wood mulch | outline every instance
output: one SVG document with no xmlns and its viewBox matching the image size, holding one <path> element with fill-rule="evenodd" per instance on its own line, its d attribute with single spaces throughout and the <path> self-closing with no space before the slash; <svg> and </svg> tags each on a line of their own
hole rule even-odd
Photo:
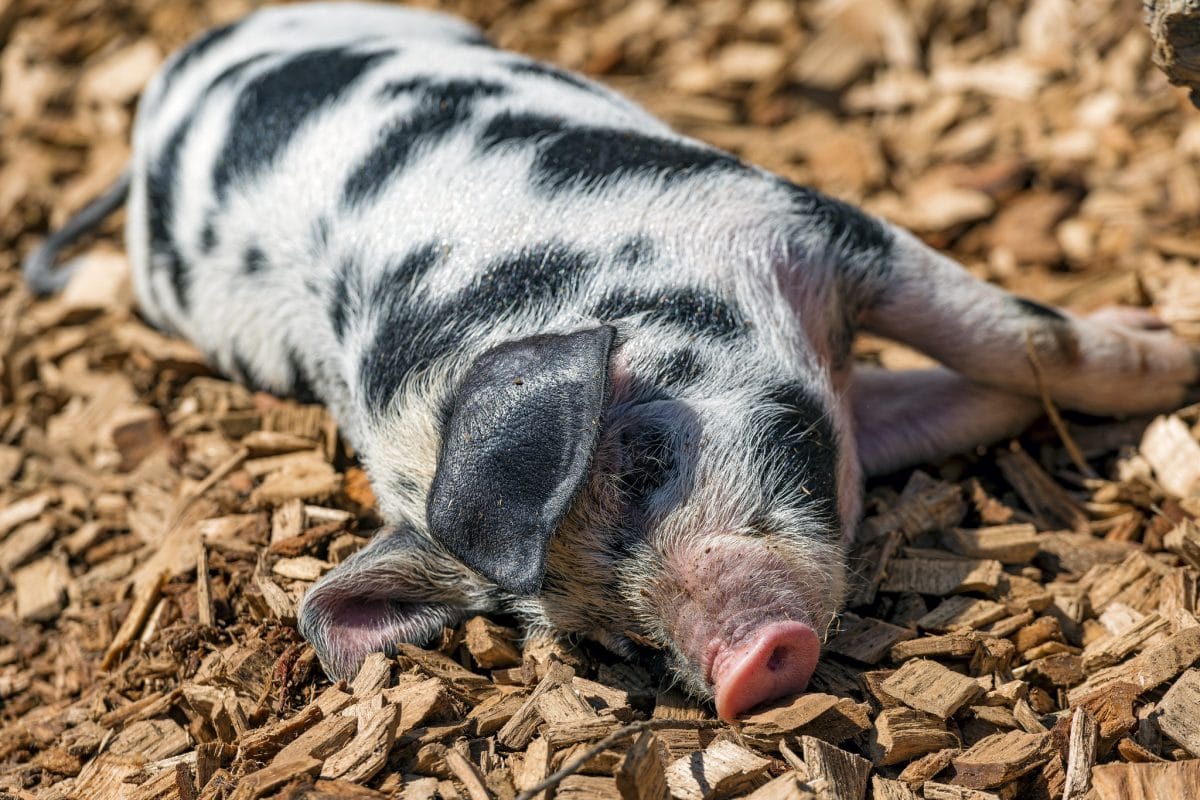
<svg viewBox="0 0 1200 800">
<path fill-rule="evenodd" d="M 213 374 L 193 347 L 152 331 L 135 316 L 116 220 L 87 248 L 88 266 L 61 297 L 34 303 L 19 283 L 18 258 L 120 172 L 136 95 L 166 54 L 200 29 L 244 13 L 244 0 L 12 0 L 0 3 L 0 691 L 0 798 L 511 798 L 524 790 L 540 797 L 897 799 L 1200 797 L 1200 406 L 1151 420 L 1069 419 L 1061 430 L 1044 423 L 1022 438 L 872 484 L 855 567 L 860 576 L 810 692 L 726 725 L 646 672 L 592 647 L 522 641 L 499 620 L 470 619 L 429 651 L 405 646 L 397 657 L 371 656 L 353 682 L 331 685 L 292 626 L 297 602 L 310 582 L 361 546 L 377 521 L 371 490 L 324 409 L 250 392 Z M 1200 342 L 1200 114 L 1152 63 L 1153 44 L 1136 2 L 937 0 L 721 0 L 690 4 L 651 0 L 460 0 L 449 7 L 482 23 L 498 42 L 584 71 L 628 93 L 683 130 L 894 219 L 962 260 L 974 273 L 1036 298 L 1085 310 L 1112 303 L 1151 305 L 1182 334 Z M 922 363 L 917 354 L 869 339 L 860 354 L 897 369 Z M 1192 67 L 1160 47 L 1157 56 L 1185 83 Z M 571 773 L 548 790 L 543 781 L 565 765 Z"/>
</svg>

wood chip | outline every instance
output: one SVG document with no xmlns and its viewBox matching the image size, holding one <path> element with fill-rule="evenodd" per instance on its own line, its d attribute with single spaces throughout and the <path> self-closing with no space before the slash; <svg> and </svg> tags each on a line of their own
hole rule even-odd
<svg viewBox="0 0 1200 800">
<path fill-rule="evenodd" d="M 847 752 L 819 739 L 807 736 L 802 738 L 803 760 L 809 771 L 811 785 L 818 788 L 817 795 L 822 800 L 864 800 L 866 793 L 870 771 L 870 762 L 859 756 Z"/>
<path fill-rule="evenodd" d="M 666 774 L 666 749 L 652 732 L 648 730 L 641 733 L 626 752 L 614 774 L 617 788 L 623 800 L 665 800 L 670 796 Z"/>
<path fill-rule="evenodd" d="M 874 721 L 870 746 L 874 764 L 884 766 L 906 762 L 928 753 L 958 746 L 958 738 L 946 728 L 945 721 L 934 715 L 908 708 L 899 707 L 883 710 Z"/>
<path fill-rule="evenodd" d="M 1016 524 L 979 529 L 954 529 L 942 535 L 942 542 L 948 549 L 965 557 L 975 559 L 993 559 L 1005 564 L 1023 564 L 1031 562 L 1039 550 L 1039 539 L 1035 526 L 1028 524 Z"/>
<path fill-rule="evenodd" d="M 1200 670 L 1190 669 L 1177 679 L 1158 704 L 1153 716 L 1162 732 L 1183 748 L 1195 758 L 1200 758 Z"/>
<path fill-rule="evenodd" d="M 1063 800 L 1082 800 L 1091 789 L 1091 774 L 1096 762 L 1100 728 L 1096 721 L 1083 707 L 1075 709 L 1071 722 L 1068 755 Z"/>
<path fill-rule="evenodd" d="M 929 713 L 942 720 L 949 718 L 960 708 L 979 694 L 981 690 L 979 684 L 971 679 L 950 670 L 936 662 L 923 659 L 915 659 L 906 662 L 898 671 L 880 685 L 884 691 L 912 708 Z"/>
<path fill-rule="evenodd" d="M 912 592 L 931 595 L 943 595 L 967 592 L 992 592 L 999 585 L 1002 569 L 1000 562 L 992 560 L 909 559 L 892 559 L 887 568 L 887 575 L 880 586 L 882 592 Z"/>
<path fill-rule="evenodd" d="M 1176 800 L 1180 798 L 1200 797 L 1200 761 L 1192 760 L 1174 763 L 1105 764 L 1094 767 L 1092 775 L 1093 787 L 1098 800 Z"/>
<path fill-rule="evenodd" d="M 985 737 L 970 748 L 951 759 L 955 772 L 951 784 L 977 789 L 990 789 L 1004 785 L 1038 768 L 1050 758 L 1053 752 L 1049 734 L 1031 734 L 1020 731 L 1011 731 Z"/>
<path fill-rule="evenodd" d="M 361 721 L 358 732 L 344 748 L 328 758 L 320 768 L 321 777 L 355 782 L 363 782 L 374 776 L 385 766 L 388 754 L 394 741 L 397 724 L 400 718 L 400 707 L 394 704 L 387 704 Z"/>
<path fill-rule="evenodd" d="M 718 741 L 704 750 L 676 760 L 666 768 L 666 779 L 672 797 L 682 800 L 711 800 L 746 793 L 767 780 L 770 761 L 730 741 Z"/>
<path fill-rule="evenodd" d="M 1193 439 L 1185 423 L 1176 416 L 1162 416 L 1154 420 L 1144 433 L 1139 449 L 1142 455 L 1154 470 L 1156 479 L 1168 493 L 1180 497 L 1187 497 L 1200 487 L 1200 444 Z"/>
</svg>

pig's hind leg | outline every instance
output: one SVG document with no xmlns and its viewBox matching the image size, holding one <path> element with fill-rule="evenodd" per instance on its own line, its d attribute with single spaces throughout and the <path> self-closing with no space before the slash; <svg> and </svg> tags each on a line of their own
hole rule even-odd
<svg viewBox="0 0 1200 800">
<path fill-rule="evenodd" d="M 1050 398 L 1065 408 L 1103 415 L 1148 413 L 1179 407 L 1195 389 L 1200 365 L 1200 351 L 1153 323 L 1150 315 L 1130 309 L 1105 311 L 1085 318 L 1027 300 L 972 277 L 963 267 L 928 247 L 907 232 L 891 228 L 888 256 L 869 273 L 845 267 L 847 298 L 861 328 L 915 347 L 973 382 L 1029 398 L 1038 397 L 1038 374 Z"/>
<path fill-rule="evenodd" d="M 852 414 L 856 447 L 864 473 L 876 475 L 969 450 L 975 446 L 1017 435 L 1041 414 L 1039 401 L 974 382 L 946 368 L 896 371 L 857 365 L 852 369 L 847 396 Z"/>
</svg>

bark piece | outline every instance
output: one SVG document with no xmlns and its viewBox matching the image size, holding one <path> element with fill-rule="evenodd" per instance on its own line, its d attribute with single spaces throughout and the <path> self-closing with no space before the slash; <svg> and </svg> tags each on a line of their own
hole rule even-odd
<svg viewBox="0 0 1200 800">
<path fill-rule="evenodd" d="M 1067 529 L 1077 532 L 1087 532 L 1087 516 L 1079 506 L 1046 472 L 1039 464 L 1014 442 L 1008 450 L 997 452 L 996 463 L 1005 479 L 1017 492 L 1021 498 L 1037 517 L 1038 527 L 1043 530 Z"/>
<path fill-rule="evenodd" d="M 730 741 L 719 741 L 702 750 L 676 760 L 666 768 L 666 778 L 672 797 L 682 800 L 712 800 L 750 791 L 767 780 L 770 761 Z"/>
<path fill-rule="evenodd" d="M 497 741 L 501 746 L 514 750 L 523 749 L 533 737 L 537 727 L 542 721 L 537 709 L 538 699 L 544 694 L 570 682 L 575 672 L 567 665 L 554 663 L 522 706 L 500 730 L 497 735 Z"/>
<path fill-rule="evenodd" d="M 954 785 L 934 782 L 930 781 L 925 783 L 923 787 L 923 795 L 926 800 L 1002 800 L 1000 795 L 990 792 Z"/>
<path fill-rule="evenodd" d="M 447 767 L 456 779 L 462 784 L 471 800 L 490 800 L 491 795 L 479 770 L 456 749 L 452 748 L 445 748 L 444 759 Z"/>
<path fill-rule="evenodd" d="M 867 664 L 875 665 L 885 657 L 892 646 L 899 642 L 912 638 L 916 634 L 910 629 L 894 625 L 872 618 L 861 618 L 849 613 L 844 613 L 841 618 L 841 629 L 824 646 L 827 651 L 839 654 Z"/>
<path fill-rule="evenodd" d="M 1100 730 L 1099 726 L 1093 717 L 1083 708 L 1076 708 L 1071 723 L 1068 755 L 1063 800 L 1082 800 L 1091 789 L 1091 773 L 1096 761 Z"/>
<path fill-rule="evenodd" d="M 993 560 L 893 558 L 887 568 L 887 574 L 879 588 L 886 592 L 911 592 L 930 595 L 943 595 L 970 592 L 989 593 L 997 588 L 1003 571 L 1000 562 Z"/>
<path fill-rule="evenodd" d="M 392 659 L 380 652 L 374 652 L 366 656 L 358 672 L 349 687 L 356 698 L 365 698 L 380 691 L 389 683 L 394 663 Z"/>
<path fill-rule="evenodd" d="M 652 731 L 646 730 L 635 740 L 626 752 L 614 773 L 617 789 L 623 800 L 665 800 L 670 796 L 666 776 L 666 764 L 667 752 L 665 747 L 654 735 Z"/>
<path fill-rule="evenodd" d="M 1170 763 L 1135 763 L 1098 765 L 1093 769 L 1092 778 L 1093 788 L 1098 800 L 1171 800 L 1200 797 L 1200 759 Z"/>
<path fill-rule="evenodd" d="M 1177 679 L 1158 704 L 1153 715 L 1161 731 L 1189 753 L 1195 758 L 1200 758 L 1200 670 L 1190 669 Z"/>
<path fill-rule="evenodd" d="M 961 752 L 956 746 L 928 754 L 912 762 L 901 771 L 899 779 L 907 785 L 915 789 L 926 783 L 949 766 L 954 756 Z"/>
<path fill-rule="evenodd" d="M 1187 497 L 1200 487 L 1200 444 L 1193 439 L 1186 424 L 1175 415 L 1158 417 L 1145 429 L 1139 449 L 1142 455 L 1154 470 L 1157 481 L 1167 492 L 1177 497 Z"/>
<path fill-rule="evenodd" d="M 284 744 L 274 756 L 273 761 L 281 763 L 311 757 L 324 761 L 343 749 L 354 737 L 358 728 L 358 718 L 354 716 L 331 715 L 322 719 L 306 729 L 299 732 L 291 741 Z M 320 707 L 314 703 L 305 709 L 314 708 L 319 711 Z M 241 747 L 248 746 L 244 740 Z"/>
<path fill-rule="evenodd" d="M 464 626 L 464 645 L 479 666 L 485 669 L 504 668 L 521 664 L 521 655 L 513 643 L 515 636 L 514 632 L 495 624 L 483 617 L 478 616 L 470 618 Z"/>
<path fill-rule="evenodd" d="M 257 761 L 265 761 L 273 757 L 283 748 L 307 730 L 321 721 L 325 717 L 319 706 L 310 704 L 296 714 L 279 722 L 256 729 L 242 738 L 239 744 L 239 752 L 242 758 Z"/>
<path fill-rule="evenodd" d="M 1009 731 L 984 738 L 952 760 L 955 772 L 951 783 L 975 789 L 990 789 L 1002 786 L 1040 767 L 1054 754 L 1050 734 L 1031 734 L 1020 731 Z"/>
<path fill-rule="evenodd" d="M 395 738 L 396 727 L 400 717 L 400 707 L 394 704 L 387 704 L 361 721 L 357 734 L 342 750 L 329 758 L 320 769 L 321 777 L 340 779 L 353 782 L 364 782 L 379 772 L 384 766 Z"/>
<path fill-rule="evenodd" d="M 918 628 L 941 633 L 965 629 L 977 629 L 1003 618 L 1008 615 L 1008 608 L 1003 604 L 989 600 L 960 596 L 947 598 L 931 611 L 917 620 Z"/>
<path fill-rule="evenodd" d="M 942 535 L 942 543 L 950 550 L 964 557 L 976 559 L 993 559 L 1005 564 L 1025 564 L 1031 562 L 1037 554 L 1039 547 L 1039 539 L 1036 528 L 1030 524 L 1015 524 L 978 529 L 955 528 Z"/>
<path fill-rule="evenodd" d="M 929 713 L 940 719 L 947 719 L 960 708 L 980 693 L 981 689 L 976 681 L 954 672 L 936 662 L 922 659 L 915 659 L 906 662 L 900 669 L 881 684 L 883 690 L 912 708 Z"/>
<path fill-rule="evenodd" d="M 65 561 L 61 556 L 46 556 L 20 569 L 12 575 L 15 586 L 16 612 L 20 619 L 31 622 L 49 622 L 55 619 L 65 606 L 70 574 Z"/>
<path fill-rule="evenodd" d="M 944 720 L 931 714 L 904 707 L 884 709 L 875 720 L 871 734 L 870 749 L 874 763 L 880 767 L 905 762 L 928 753 L 957 746 L 959 742 L 956 736 L 947 730 Z"/>
<path fill-rule="evenodd" d="M 233 800 L 255 800 L 279 789 L 302 775 L 315 776 L 321 769 L 321 762 L 314 758 L 303 758 L 292 761 L 272 764 L 239 779 L 236 790 L 232 795 Z"/>
<path fill-rule="evenodd" d="M 1098 690 L 1116 683 L 1128 683 L 1136 686 L 1140 693 L 1154 688 L 1169 680 L 1200 660 L 1200 627 L 1182 629 L 1162 644 L 1148 649 L 1126 662 L 1091 675 L 1084 683 L 1070 690 L 1068 700 L 1073 705 Z"/>
<path fill-rule="evenodd" d="M 150 762 L 180 754 L 191 747 L 191 740 L 186 731 L 171 719 L 158 718 L 135 722 L 125 727 L 112 741 L 109 746 L 109 751 L 118 754 L 137 755 Z"/>
<path fill-rule="evenodd" d="M 1143 6 L 1146 22 L 1149 27 L 1154 46 L 1152 55 L 1154 63 L 1164 72 L 1172 84 L 1190 88 L 1190 98 L 1193 104 L 1200 108 L 1200 15 L 1200 5 L 1194 0 L 1150 0 Z"/>
<path fill-rule="evenodd" d="M 1123 632 L 1094 642 L 1086 647 L 1082 654 L 1083 669 L 1088 673 L 1117 664 L 1144 644 L 1153 637 L 1167 632 L 1171 625 L 1157 614 L 1151 614 L 1144 617 Z"/>
<path fill-rule="evenodd" d="M 827 694 L 813 693 L 800 695 L 778 701 L 742 718 L 742 736 L 764 751 L 775 749 L 782 738 L 794 743 L 801 736 L 813 736 L 836 744 L 869 729 L 869 708 L 848 698 L 837 698 Z"/>
<path fill-rule="evenodd" d="M 810 776 L 809 784 L 817 789 L 817 796 L 823 800 L 865 800 L 871 763 L 860 756 L 854 755 L 814 737 L 805 736 L 801 741 L 804 761 Z"/>
<path fill-rule="evenodd" d="M 918 796 L 908 785 L 901 781 L 888 779 L 878 775 L 871 775 L 871 792 L 872 800 L 919 800 Z"/>
</svg>

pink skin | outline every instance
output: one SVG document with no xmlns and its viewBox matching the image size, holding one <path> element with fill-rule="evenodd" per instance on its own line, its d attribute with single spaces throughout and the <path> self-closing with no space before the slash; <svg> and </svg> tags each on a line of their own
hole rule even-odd
<svg viewBox="0 0 1200 800">
<path fill-rule="evenodd" d="M 771 622 L 755 630 L 749 638 L 738 646 L 719 648 L 712 664 L 710 678 L 715 690 L 716 709 L 720 718 L 730 721 L 759 704 L 804 691 L 819 659 L 820 644 L 816 633 L 809 625 L 794 621 Z"/>
<path fill-rule="evenodd" d="M 819 659 L 820 643 L 813 623 L 832 614 L 832 587 L 801 555 L 775 537 L 722 536 L 704 546 L 684 545 L 673 551 L 661 585 L 650 594 L 660 600 L 663 617 L 673 621 L 671 636 L 688 660 L 699 666 L 703 680 L 713 689 L 718 715 L 729 722 L 759 704 L 804 691 Z"/>
</svg>

